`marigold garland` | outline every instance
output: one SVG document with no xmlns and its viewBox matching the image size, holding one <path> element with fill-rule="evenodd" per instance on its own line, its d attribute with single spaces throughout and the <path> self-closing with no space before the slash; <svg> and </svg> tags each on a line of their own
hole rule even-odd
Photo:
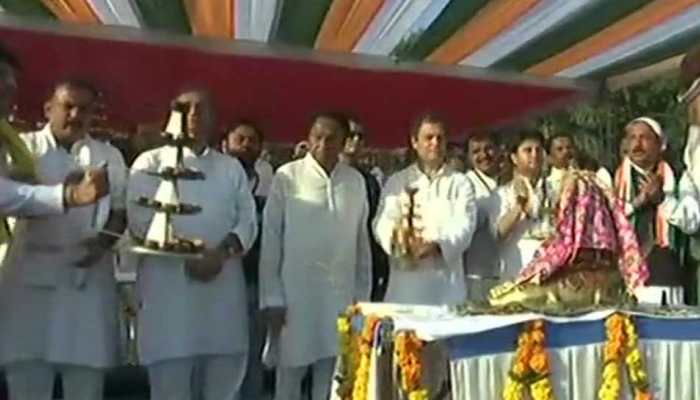
<svg viewBox="0 0 700 400">
<path fill-rule="evenodd" d="M 367 316 L 365 322 L 362 333 L 357 339 L 357 347 L 360 357 L 355 375 L 355 379 L 352 392 L 352 400 L 366 400 L 368 391 L 368 385 L 374 336 L 375 329 L 380 320 L 377 316 Z"/>
<path fill-rule="evenodd" d="M 336 393 L 339 398 L 343 400 L 351 400 L 355 379 L 355 374 L 357 366 L 356 351 L 357 338 L 352 326 L 352 318 L 357 315 L 359 311 L 356 306 L 350 306 L 346 311 L 338 317 L 337 322 L 340 361 L 338 370 L 335 378 L 338 382 Z"/>
<path fill-rule="evenodd" d="M 518 338 L 518 348 L 509 373 L 503 393 L 503 400 L 523 400 L 528 389 L 532 400 L 554 400 L 554 394 L 550 378 L 550 362 L 546 349 L 544 321 L 538 320 L 527 324 L 525 329 Z"/>
<path fill-rule="evenodd" d="M 395 352 L 395 357 L 398 363 L 401 373 L 401 388 L 407 395 L 409 400 L 425 400 L 429 399 L 429 394 L 428 390 L 421 387 L 421 383 L 423 372 L 421 353 L 423 346 L 423 342 L 411 331 L 398 332 L 394 340 Z"/>
<path fill-rule="evenodd" d="M 624 359 L 630 383 L 633 389 L 635 400 L 651 400 L 650 387 L 643 357 L 639 348 L 636 328 L 631 317 L 620 313 L 615 313 L 606 320 L 607 341 L 604 350 L 603 380 L 598 395 L 599 400 L 619 400 L 622 385 L 621 374 L 621 364 Z"/>
</svg>

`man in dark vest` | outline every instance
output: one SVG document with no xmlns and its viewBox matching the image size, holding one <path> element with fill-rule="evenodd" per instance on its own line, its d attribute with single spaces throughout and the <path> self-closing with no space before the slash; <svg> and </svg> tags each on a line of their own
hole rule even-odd
<svg viewBox="0 0 700 400">
<path fill-rule="evenodd" d="M 250 344 L 247 369 L 243 384 L 241 388 L 241 398 L 248 399 L 262 398 L 264 370 L 261 360 L 261 355 L 266 333 L 264 318 L 259 310 L 258 267 L 260 252 L 260 235 L 258 235 L 253 246 L 243 259 L 243 263 L 249 302 L 249 338 Z M 259 227 L 262 225 L 262 211 L 264 207 L 266 198 L 258 194 L 261 179 L 256 170 L 255 166 L 261 153 L 264 139 L 263 133 L 257 125 L 250 121 L 239 121 L 229 131 L 222 144 L 224 152 L 236 158 L 242 165 L 247 175 L 250 188 L 255 200 Z"/>
<path fill-rule="evenodd" d="M 381 192 L 381 187 L 375 176 L 369 170 L 369 166 L 362 165 L 361 161 L 366 153 L 364 129 L 356 121 L 348 120 L 348 133 L 341 159 L 352 166 L 360 172 L 364 179 L 368 198 L 369 212 L 368 225 L 372 222 L 376 213 Z M 371 238 L 372 264 L 372 290 L 371 297 L 372 301 L 382 301 L 387 287 L 389 276 L 388 258 L 386 254 L 373 238 Z M 371 224 L 369 227 L 371 233 Z"/>
</svg>

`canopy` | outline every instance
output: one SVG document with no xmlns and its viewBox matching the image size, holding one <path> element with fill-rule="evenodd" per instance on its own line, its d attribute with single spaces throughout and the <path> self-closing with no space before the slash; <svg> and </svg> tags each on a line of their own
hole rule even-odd
<svg viewBox="0 0 700 400">
<path fill-rule="evenodd" d="M 162 118 L 171 97 L 185 85 L 202 85 L 214 89 L 224 125 L 239 117 L 257 120 L 272 140 L 296 141 L 303 136 L 312 113 L 327 110 L 345 110 L 368 127 L 373 144 L 386 147 L 404 144 L 411 120 L 422 113 L 434 111 L 446 118 L 453 129 L 461 133 L 475 127 L 498 124 L 570 103 L 589 93 L 590 87 L 565 78 L 580 76 L 564 72 L 580 64 L 567 65 L 586 53 L 574 46 L 562 51 L 550 41 L 562 35 L 561 26 L 600 8 L 602 1 L 552 0 L 533 1 L 347 0 L 218 0 L 0 0 L 5 13 L 0 15 L 0 40 L 18 54 L 25 68 L 20 81 L 19 115 L 31 119 L 41 118 L 41 106 L 53 82 L 64 77 L 83 77 L 94 81 L 105 94 L 107 117 L 110 121 L 148 122 Z M 614 5 L 620 22 L 639 12 Z M 666 11 L 680 17 L 696 8 L 689 6 Z M 566 68 L 545 67 L 561 57 Z M 659 2 L 646 2 L 658 14 Z M 578 44 L 595 39 L 595 34 L 584 40 L 578 34 Z M 662 4 L 696 3 L 680 0 Z M 575 49 L 574 56 L 559 57 Z M 547 47 L 541 44 L 543 38 L 549 38 Z M 524 71 L 528 74 L 495 71 Z"/>
<path fill-rule="evenodd" d="M 402 0 L 163 0 L 0 0 L 0 6 L 10 13 L 92 24 L 119 25 L 193 35 L 289 44 L 307 48 L 379 55 L 393 55 L 402 59 L 423 60 L 444 64 L 456 64 L 524 72 L 540 76 L 585 77 L 606 77 L 653 64 L 684 52 L 700 38 L 700 0 Z"/>
</svg>

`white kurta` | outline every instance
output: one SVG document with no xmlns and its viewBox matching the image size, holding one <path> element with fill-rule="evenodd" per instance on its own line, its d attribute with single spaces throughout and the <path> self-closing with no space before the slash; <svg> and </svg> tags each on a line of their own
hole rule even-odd
<svg viewBox="0 0 700 400">
<path fill-rule="evenodd" d="M 551 208 L 554 203 L 555 191 L 547 181 L 545 190 L 545 180 L 540 179 L 533 192 L 535 199 L 536 209 L 535 213 L 539 218 L 529 218 L 519 222 L 508 237 L 499 240 L 499 257 L 501 265 L 501 280 L 511 280 L 518 276 L 521 269 L 531 261 L 536 251 L 541 245 L 544 239 L 552 233 L 554 228 L 552 215 L 546 212 L 546 208 Z M 500 220 L 515 204 L 515 195 L 513 191 L 512 182 L 498 188 L 491 198 L 489 208 L 489 217 L 493 236 L 497 237 L 497 227 Z"/>
<path fill-rule="evenodd" d="M 63 212 L 64 205 L 63 192 L 63 184 L 61 183 L 54 185 L 33 185 L 11 180 L 8 176 L 10 157 L 2 146 L 0 146 L 0 215 L 16 217 L 23 216 L 35 216 L 51 214 L 58 214 Z"/>
<path fill-rule="evenodd" d="M 484 299 L 490 287 L 497 283 L 500 278 L 500 265 L 498 261 L 498 244 L 491 230 L 489 220 L 489 203 L 491 195 L 496 189 L 498 185 L 496 180 L 477 170 L 470 170 L 466 174 L 473 186 L 477 205 L 477 218 L 476 229 L 469 249 L 465 254 L 465 272 L 469 298 L 473 300 Z M 482 293 L 470 293 L 475 291 Z"/>
<path fill-rule="evenodd" d="M 672 195 L 666 194 L 660 207 L 669 224 L 676 227 L 686 234 L 691 235 L 698 231 L 700 227 L 700 194 L 691 177 L 689 171 L 685 171 L 680 178 L 678 185 L 678 191 Z"/>
<path fill-rule="evenodd" d="M 166 257 L 144 256 L 140 263 L 137 280 L 139 303 L 139 351 L 142 363 L 147 365 L 170 359 L 203 355 L 237 354 L 248 352 L 248 329 L 247 304 L 241 258 L 229 258 L 218 276 L 206 283 L 192 279 L 186 273 L 184 260 Z M 176 235 L 191 239 L 200 238 L 209 249 L 215 247 L 230 233 L 236 233 L 246 251 L 252 246 L 257 230 L 254 201 L 249 189 L 245 172 L 237 160 L 211 149 L 198 156 L 186 148 L 183 159 L 186 167 L 198 170 L 205 174 L 205 180 L 178 180 L 178 189 L 181 202 L 202 206 L 202 212 L 194 215 L 173 216 L 173 227 Z M 175 151 L 175 147 L 165 146 L 144 153 L 137 158 L 132 167 L 128 193 L 129 230 L 140 236 L 144 235 L 153 215 L 152 211 L 134 204 L 140 195 L 153 198 L 161 180 L 143 172 L 161 170 L 165 160 Z"/>
<path fill-rule="evenodd" d="M 418 189 L 415 196 L 416 208 L 422 222 L 422 235 L 425 240 L 435 242 L 440 246 L 441 254 L 418 261 L 412 269 L 405 269 L 399 259 L 390 256 L 390 275 L 385 302 L 398 303 L 436 305 L 455 305 L 466 301 L 466 293 L 464 277 L 463 256 L 470 244 L 476 226 L 477 210 L 472 184 L 464 174 L 445 168 L 431 180 L 414 164 L 391 176 L 384 187 L 374 224 L 375 237 L 386 252 L 391 256 L 392 250 L 392 235 L 395 227 L 401 218 L 406 187 Z"/>
<path fill-rule="evenodd" d="M 323 359 L 337 356 L 337 338 L 336 321 L 338 314 L 355 301 L 368 301 L 370 292 L 371 259 L 367 226 L 368 208 L 364 179 L 357 171 L 343 163 L 338 163 L 329 176 L 311 155 L 307 154 L 304 158 L 282 165 L 275 174 L 264 211 L 260 265 L 260 308 L 287 307 L 287 318 L 279 339 L 279 365 L 286 367 L 306 366 Z"/>
<path fill-rule="evenodd" d="M 37 360 L 94 367 L 108 367 L 116 364 L 118 340 L 116 288 L 113 273 L 112 256 L 108 253 L 88 270 L 77 269 L 75 265 L 86 253 L 81 241 L 95 236 L 107 220 L 110 209 L 124 210 L 126 168 L 120 153 L 108 144 L 88 137 L 74 144 L 70 153 L 56 143 L 48 125 L 43 130 L 22 136 L 29 149 L 37 158 L 40 183 L 55 184 L 62 182 L 69 173 L 87 166 L 97 166 L 107 159 L 111 195 L 101 200 L 99 204 L 70 209 L 65 213 L 50 217 L 23 220 L 18 225 L 15 244 L 10 251 L 0 285 L 0 361 L 6 363 L 28 360 Z"/>
<path fill-rule="evenodd" d="M 14 181 L 0 176 L 0 214 L 12 216 L 31 216 L 51 214 L 57 214 L 63 212 L 63 185 L 59 184 L 50 186 L 44 185 L 30 185 Z"/>
<path fill-rule="evenodd" d="M 259 158 L 254 165 L 255 170 L 258 176 L 258 180 L 256 189 L 254 195 L 258 196 L 267 197 L 269 190 L 274 174 L 274 170 L 271 164 L 263 159 Z"/>
</svg>

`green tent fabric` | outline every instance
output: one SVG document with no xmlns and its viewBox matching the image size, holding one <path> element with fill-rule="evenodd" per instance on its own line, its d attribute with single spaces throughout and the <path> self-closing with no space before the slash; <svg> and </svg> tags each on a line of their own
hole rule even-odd
<svg viewBox="0 0 700 400">
<path fill-rule="evenodd" d="M 614 63 L 607 67 L 598 71 L 595 73 L 585 77 L 592 79 L 603 79 L 609 76 L 613 76 L 654 64 L 675 56 L 681 55 L 686 53 L 688 49 L 693 47 L 700 43 L 700 28 L 677 40 L 668 42 L 644 52 L 638 54 L 622 62 Z"/>
<path fill-rule="evenodd" d="M 192 30 L 189 21 L 185 8 L 181 0 L 134 0 L 139 12 L 148 28 L 175 33 L 190 34 Z"/>
<path fill-rule="evenodd" d="M 553 29 L 528 45 L 522 47 L 496 63 L 491 67 L 502 70 L 523 71 L 540 62 L 559 53 L 604 29 L 653 0 L 624 0 L 622 1 L 601 1 L 596 5 L 578 15 L 572 20 Z"/>
<path fill-rule="evenodd" d="M 487 4 L 488 0 L 452 0 L 442 11 L 436 20 L 421 35 L 416 38 L 414 43 L 407 44 L 398 44 L 404 48 L 393 53 L 397 58 L 415 61 L 422 60 L 432 53 L 433 51 L 456 32 L 484 6 Z"/>
<path fill-rule="evenodd" d="M 286 44 L 310 48 L 314 48 L 315 40 L 333 0 L 284 0 L 279 19 L 279 23 L 277 30 L 273 36 L 273 41 L 281 42 Z"/>
<path fill-rule="evenodd" d="M 461 65 L 481 67 L 498 71 L 525 72 L 533 66 L 559 55 L 600 33 L 604 43 L 607 30 L 650 4 L 663 8 L 675 8 L 676 0 L 550 0 L 539 2 L 518 18 L 509 19 L 508 24 L 461 60 L 452 60 Z M 473 20 L 496 0 L 384 0 L 376 13 L 364 16 L 364 30 L 351 52 L 391 57 L 398 61 L 422 62 Z M 643 28 L 624 38 L 622 43 L 608 43 L 586 52 L 585 59 L 577 60 L 577 64 L 550 71 L 551 75 L 577 79 L 603 79 L 628 72 L 685 52 L 700 39 L 700 3 L 681 3 L 673 17 L 659 20 L 650 13 L 644 13 L 639 25 Z M 233 39 L 263 41 L 273 45 L 277 43 L 313 50 L 320 31 L 335 0 L 231 0 L 236 8 Z M 127 26 L 138 29 L 166 32 L 181 35 L 194 35 L 185 0 L 78 0 L 93 8 L 102 24 Z M 89 12 L 79 18 L 55 16 L 42 0 L 0 0 L 0 6 L 8 18 L 17 17 L 16 23 L 22 24 L 22 17 L 53 19 L 66 18 L 69 24 L 95 23 Z M 197 0 L 202 6 L 215 8 L 219 0 Z M 644 34 L 643 43 L 638 40 Z"/>
<path fill-rule="evenodd" d="M 40 0 L 0 0 L 0 6 L 7 11 L 21 16 L 30 17 L 41 17 L 55 19 L 55 17 L 44 5 Z"/>
</svg>

